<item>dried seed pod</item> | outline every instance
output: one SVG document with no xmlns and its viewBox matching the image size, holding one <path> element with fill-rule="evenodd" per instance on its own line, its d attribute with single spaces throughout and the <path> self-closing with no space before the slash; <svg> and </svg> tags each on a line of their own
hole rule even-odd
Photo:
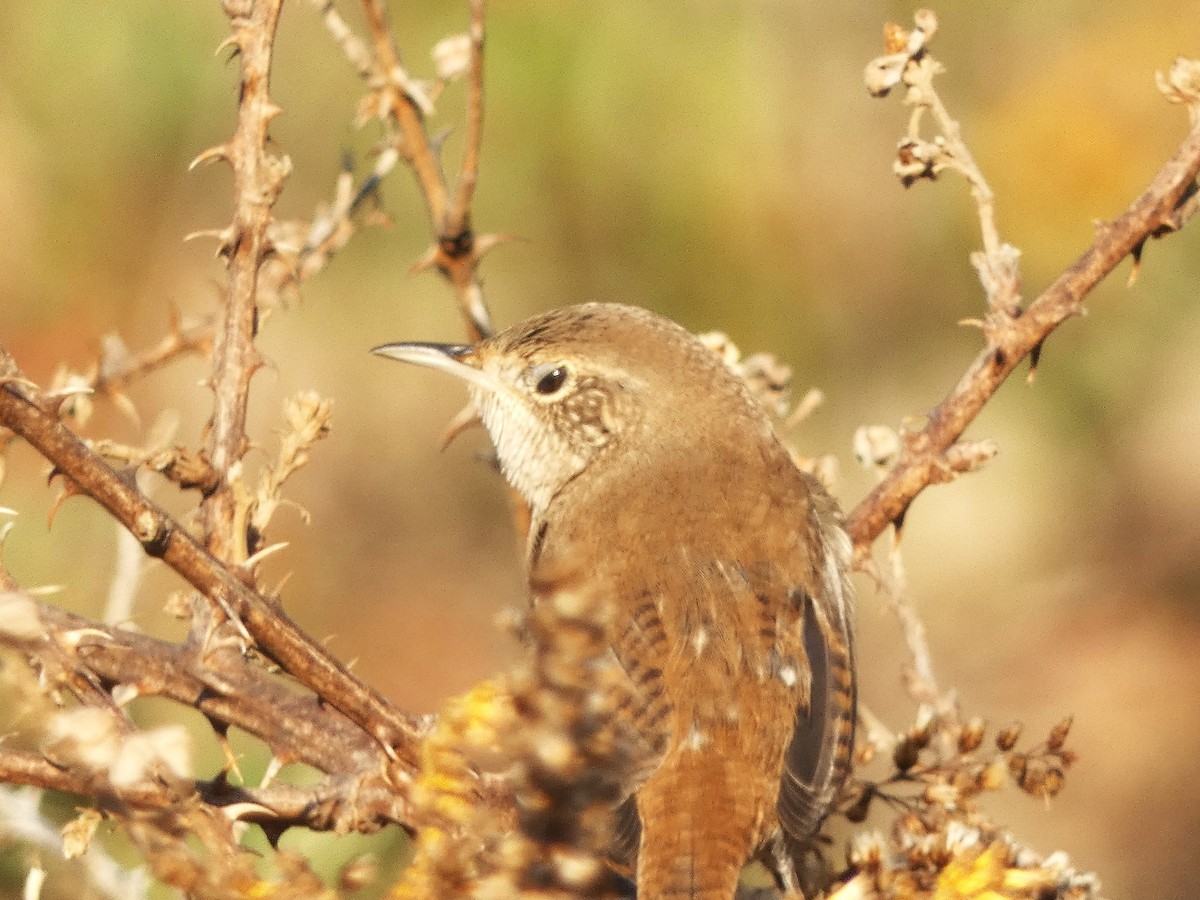
<svg viewBox="0 0 1200 900">
<path fill-rule="evenodd" d="M 1057 795 L 1065 785 L 1065 774 L 1061 768 L 1051 766 L 1047 772 L 1043 781 L 1043 796 L 1048 797 L 1053 797 Z"/>
<path fill-rule="evenodd" d="M 996 744 L 999 749 L 1006 752 L 1011 750 L 1015 746 L 1021 735 L 1024 726 L 1018 721 L 1011 724 L 999 732 L 996 737 Z"/>
<path fill-rule="evenodd" d="M 1026 759 L 1024 767 L 1018 780 L 1019 786 L 1028 793 L 1035 796 L 1039 795 L 1048 767 L 1044 759 L 1032 757 Z"/>
<path fill-rule="evenodd" d="M 986 726 L 986 721 L 979 717 L 974 717 L 961 728 L 958 737 L 958 748 L 960 753 L 968 753 L 977 749 L 982 743 Z"/>
<path fill-rule="evenodd" d="M 927 785 L 922 795 L 923 800 L 931 804 L 949 809 L 954 809 L 958 807 L 961 796 L 960 792 L 954 784 L 944 781 L 936 781 Z"/>
<path fill-rule="evenodd" d="M 1073 716 L 1068 716 L 1053 727 L 1047 742 L 1048 749 L 1055 751 L 1061 750 L 1066 740 L 1073 722 Z"/>
<path fill-rule="evenodd" d="M 860 823 L 864 821 L 868 813 L 870 804 L 877 793 L 876 784 L 869 782 L 864 782 L 857 786 L 857 794 L 850 806 L 846 809 L 844 814 L 851 823 Z"/>
<path fill-rule="evenodd" d="M 1008 759 L 1008 764 L 1009 770 L 1015 780 L 1021 785 L 1025 777 L 1028 764 L 1028 758 L 1026 754 L 1022 753 L 1012 753 Z"/>
<path fill-rule="evenodd" d="M 876 832 L 858 834 L 847 848 L 847 860 L 853 866 L 862 870 L 876 870 L 881 867 L 886 856 L 886 842 L 882 835 Z"/>
<path fill-rule="evenodd" d="M 1007 765 L 1004 757 L 997 757 L 982 769 L 977 778 L 977 783 L 981 790 L 997 791 L 1005 784 Z"/>
<path fill-rule="evenodd" d="M 927 748 L 932 739 L 936 720 L 931 719 L 919 723 L 910 730 L 906 739 L 911 742 L 918 751 Z"/>
<path fill-rule="evenodd" d="M 902 843 L 907 839 L 915 841 L 926 836 L 929 830 L 925 823 L 916 812 L 909 811 L 900 816 L 896 821 L 893 827 L 898 840 Z"/>
<path fill-rule="evenodd" d="M 919 759 L 919 748 L 911 739 L 911 735 L 901 740 L 897 745 L 893 753 L 893 762 L 899 772 L 906 773 L 916 765 Z"/>
</svg>

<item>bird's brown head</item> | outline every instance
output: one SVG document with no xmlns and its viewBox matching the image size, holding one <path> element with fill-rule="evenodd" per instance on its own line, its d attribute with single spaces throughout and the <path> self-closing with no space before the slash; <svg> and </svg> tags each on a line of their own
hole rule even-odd
<svg viewBox="0 0 1200 900">
<path fill-rule="evenodd" d="M 506 478 L 531 506 L 535 516 L 544 511 L 563 486 L 589 466 L 633 452 L 644 454 L 670 434 L 672 442 L 696 431 L 697 417 L 714 423 L 744 426 L 747 415 L 765 425 L 740 379 L 694 336 L 664 317 L 636 307 L 605 303 L 586 303 L 534 316 L 474 346 L 393 342 L 373 349 L 376 354 L 445 371 L 466 380 L 476 409 L 490 435 Z"/>
</svg>

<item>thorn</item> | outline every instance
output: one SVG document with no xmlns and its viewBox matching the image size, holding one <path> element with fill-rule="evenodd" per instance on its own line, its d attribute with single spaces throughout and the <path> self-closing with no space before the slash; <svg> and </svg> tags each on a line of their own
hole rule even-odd
<svg viewBox="0 0 1200 900">
<path fill-rule="evenodd" d="M 477 261 L 481 259 L 489 252 L 502 244 L 515 243 L 530 244 L 529 240 L 523 236 L 509 233 L 504 233 L 496 235 L 489 234 L 477 235 L 474 242 L 475 256 Z"/>
<path fill-rule="evenodd" d="M 473 341 L 480 341 L 490 337 L 493 333 L 490 321 L 490 316 L 484 302 L 479 280 L 474 278 L 460 294 L 459 301 L 468 318 Z"/>
<path fill-rule="evenodd" d="M 244 784 L 245 780 L 233 750 L 228 740 L 227 729 L 220 729 L 217 733 L 218 738 L 225 762 L 225 768 L 224 772 L 232 772 L 240 782 Z"/>
<path fill-rule="evenodd" d="M 204 229 L 191 232 L 184 236 L 183 241 L 188 242 L 196 239 L 211 238 L 218 240 L 222 247 L 226 246 L 232 243 L 234 231 L 233 226 L 227 226 L 222 229 Z"/>
<path fill-rule="evenodd" d="M 170 335 L 177 338 L 181 335 L 181 315 L 178 307 L 173 301 L 169 301 L 168 306 L 168 330 Z"/>
<path fill-rule="evenodd" d="M 263 116 L 265 121 L 269 122 L 284 112 L 283 108 L 273 103 L 267 102 L 263 107 Z"/>
<path fill-rule="evenodd" d="M 282 594 L 286 585 L 290 583 L 294 573 L 290 571 L 285 573 L 269 596 L 273 598 L 276 603 L 281 603 Z"/>
<path fill-rule="evenodd" d="M 228 804 L 218 808 L 221 813 L 234 822 L 240 821 L 245 817 L 249 815 L 278 818 L 278 814 L 261 804 L 249 801 Z M 279 839 L 277 835 L 272 844 Z"/>
<path fill-rule="evenodd" d="M 279 847 L 279 842 L 284 834 L 290 827 L 290 823 L 278 823 L 270 821 L 258 821 L 257 823 L 268 841 L 272 849 L 278 851 Z"/>
<path fill-rule="evenodd" d="M 259 785 L 259 789 L 266 789 L 275 779 L 286 763 L 277 755 L 273 755 L 268 763 L 261 781 Z"/>
<path fill-rule="evenodd" d="M 428 270 L 436 265 L 440 254 L 440 248 L 435 244 L 411 267 L 408 273 L 410 276 L 418 274 Z"/>
<path fill-rule="evenodd" d="M 75 653 L 85 639 L 90 638 L 101 644 L 112 641 L 112 635 L 100 629 L 92 628 L 73 629 L 55 634 L 54 639 L 59 646 L 67 653 Z M 35 596 L 35 592 L 27 589 L 25 593 L 31 596 Z"/>
<path fill-rule="evenodd" d="M 482 425 L 482 421 L 473 402 L 469 401 L 459 412 L 455 414 L 447 425 L 441 436 L 439 449 L 444 452 L 458 436 L 473 426 Z"/>
<path fill-rule="evenodd" d="M 122 708 L 126 706 L 135 699 L 140 696 L 140 691 L 136 684 L 126 683 L 122 683 L 114 686 L 111 691 L 112 699 L 115 705 Z"/>
<path fill-rule="evenodd" d="M 36 392 L 39 386 L 34 381 L 22 376 L 0 376 L 0 386 L 4 386 L 9 385 Z M 25 400 L 29 398 L 22 395 Z"/>
<path fill-rule="evenodd" d="M 1143 249 L 1144 251 L 1145 240 L 1143 239 L 1131 250 L 1132 264 L 1126 287 L 1132 287 L 1135 283 L 1140 272 L 1141 260 Z"/>
<path fill-rule="evenodd" d="M 142 425 L 140 416 L 134 403 L 128 395 L 122 391 L 114 389 L 110 389 L 107 393 L 110 398 L 119 411 L 123 413 L 140 432 Z"/>
<path fill-rule="evenodd" d="M 256 552 L 238 564 L 239 568 L 248 570 L 259 563 L 265 558 L 288 547 L 290 543 L 285 541 L 270 545 Z"/>
<path fill-rule="evenodd" d="M 207 165 L 219 161 L 229 162 L 229 153 L 228 146 L 224 144 L 218 144 L 203 151 L 199 154 L 189 163 L 188 168 L 189 172 L 193 171 L 203 165 Z"/>
<path fill-rule="evenodd" d="M 1030 369 L 1026 377 L 1026 384 L 1032 384 L 1035 379 L 1043 345 L 1043 341 L 1039 341 L 1032 349 L 1030 353 Z"/>
<path fill-rule="evenodd" d="M 95 392 L 90 386 L 80 383 L 72 375 L 71 382 L 61 388 L 48 392 L 44 395 L 47 402 L 44 406 L 45 410 L 58 416 L 62 406 L 65 402 L 79 396 L 92 396 Z"/>
<path fill-rule="evenodd" d="M 958 320 L 957 325 L 965 327 L 973 327 L 983 331 L 987 331 L 987 324 L 985 320 L 973 317 L 969 317 Z"/>
<path fill-rule="evenodd" d="M 24 589 L 24 593 L 28 594 L 31 597 L 51 596 L 63 593 L 66 590 L 65 585 L 53 584 L 48 584 Z M 89 632 L 105 639 L 110 639 L 109 635 L 103 631 L 91 629 L 83 629 L 65 633 L 66 634 L 76 634 Z"/>
<path fill-rule="evenodd" d="M 64 485 L 61 491 L 55 499 L 48 513 L 47 527 L 52 528 L 58 511 L 69 498 L 83 493 L 74 482 L 64 475 Z M 62 474 L 60 470 L 56 469 L 52 469 L 47 481 L 52 480 L 55 475 Z"/>
<path fill-rule="evenodd" d="M 794 408 L 784 421 L 782 425 L 785 431 L 794 428 L 810 416 L 826 399 L 824 394 L 819 388 L 811 388 Z"/>
<path fill-rule="evenodd" d="M 216 48 L 214 52 L 214 56 L 219 56 L 225 51 L 232 48 L 234 52 L 230 55 L 230 60 L 236 57 L 241 51 L 240 45 L 235 35 L 230 35 L 221 41 Z"/>
</svg>

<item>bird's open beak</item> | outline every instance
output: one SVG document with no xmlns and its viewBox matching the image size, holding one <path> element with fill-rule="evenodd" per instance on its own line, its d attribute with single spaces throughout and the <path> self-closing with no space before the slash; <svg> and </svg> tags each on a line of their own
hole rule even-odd
<svg viewBox="0 0 1200 900">
<path fill-rule="evenodd" d="M 479 368 L 477 354 L 472 346 L 431 343 L 427 342 L 400 342 L 382 345 L 374 348 L 370 351 L 377 355 L 446 372 L 491 393 L 501 390 L 501 382 L 494 375 Z M 442 438 L 443 450 L 461 433 L 480 421 L 474 402 L 470 402 L 450 422 Z"/>
</svg>

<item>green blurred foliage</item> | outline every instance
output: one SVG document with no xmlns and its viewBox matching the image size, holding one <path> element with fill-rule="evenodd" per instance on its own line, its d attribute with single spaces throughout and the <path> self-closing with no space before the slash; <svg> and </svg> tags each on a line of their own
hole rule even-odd
<svg viewBox="0 0 1200 900">
<path fill-rule="evenodd" d="M 486 139 L 475 218 L 478 229 L 523 236 L 486 260 L 485 287 L 498 324 L 580 299 L 619 299 L 661 310 L 695 330 L 725 329 L 744 351 L 772 350 L 795 367 L 797 389 L 820 385 L 829 401 L 795 437 L 802 452 L 838 455 L 847 507 L 872 485 L 848 452 L 854 427 L 918 416 L 942 398 L 978 347 L 978 335 L 953 323 L 981 312 L 981 293 L 967 257 L 980 240 L 966 189 L 953 177 L 903 190 L 888 169 L 907 116 L 896 98 L 869 99 L 859 77 L 888 19 L 907 22 L 912 8 L 898 3 L 820 4 L 779 0 L 569 3 L 494 0 L 489 11 Z M 910 587 L 927 618 L 941 681 L 958 688 L 967 711 L 1042 729 L 1072 711 L 1081 765 L 1049 813 L 1018 797 L 998 813 L 1031 845 L 1070 850 L 1079 865 L 1099 869 L 1111 896 L 1184 896 L 1200 846 L 1193 777 L 1200 737 L 1198 653 L 1200 372 L 1193 360 L 1200 338 L 1196 226 L 1149 248 L 1137 285 L 1126 287 L 1127 263 L 1088 302 L 1092 315 L 1052 337 L 1033 388 L 1010 383 L 969 433 L 999 440 L 1002 453 L 984 472 L 925 494 L 911 510 L 904 540 Z M 392 368 L 365 352 L 385 339 L 462 337 L 448 290 L 434 277 L 406 274 L 429 241 L 423 206 L 407 172 L 395 170 L 381 191 L 395 227 L 363 231 L 265 330 L 260 343 L 274 365 L 257 377 L 251 411 L 259 465 L 273 453 L 282 399 L 304 387 L 335 399 L 335 428 L 290 490 L 314 522 L 282 511 L 271 539 L 293 543 L 268 565 L 273 578 L 293 570 L 284 605 L 399 704 L 425 711 L 497 668 L 514 650 L 492 621 L 497 610 L 522 601 L 519 553 L 497 478 L 473 457 L 485 444 L 477 433 L 438 454 L 438 431 L 463 401 L 461 389 L 433 374 Z M 61 362 L 82 369 L 110 329 L 138 349 L 164 333 L 170 306 L 194 315 L 215 309 L 223 272 L 205 242 L 182 243 L 187 232 L 224 225 L 231 210 L 229 173 L 220 165 L 188 174 L 188 160 L 232 130 L 236 71 L 212 52 L 226 29 L 217 2 L 8 2 L 0 7 L 0 338 L 33 377 L 47 379 Z M 1178 144 L 1186 118 L 1159 98 L 1152 77 L 1178 54 L 1200 55 L 1200 34 L 1175 0 L 1062 2 L 952 3 L 937 6 L 942 28 L 932 48 L 948 69 L 940 88 L 997 195 L 1001 232 L 1022 250 L 1026 296 L 1033 297 L 1089 243 L 1094 221 L 1119 215 Z M 376 132 L 351 127 L 361 87 L 307 2 L 285 8 L 272 93 L 285 110 L 272 135 L 296 165 L 278 213 L 299 219 L 330 195 L 344 155 L 368 169 Z M 23 584 L 63 583 L 62 603 L 94 615 L 104 606 L 115 530 L 86 500 L 70 500 L 47 535 L 44 467 L 24 448 L 13 449 L 0 504 L 22 510 L 5 558 Z M 202 363 L 191 360 L 136 386 L 140 424 L 102 406 L 88 433 L 137 442 L 164 409 L 182 411 L 179 440 L 198 443 L 209 402 Z M 863 699 L 897 727 L 912 713 L 899 681 L 904 652 L 878 598 L 862 587 Z M 428 47 L 466 22 L 459 3 L 391 3 L 407 68 L 428 74 Z M 172 634 L 159 607 L 176 580 L 153 568 L 142 590 L 139 625 Z M 447 169 L 461 154 L 462 88 L 443 96 L 432 129 L 448 128 Z M 160 486 L 158 499 L 182 514 L 192 501 Z M 211 746 L 200 755 L 209 771 L 220 763 Z"/>
</svg>

